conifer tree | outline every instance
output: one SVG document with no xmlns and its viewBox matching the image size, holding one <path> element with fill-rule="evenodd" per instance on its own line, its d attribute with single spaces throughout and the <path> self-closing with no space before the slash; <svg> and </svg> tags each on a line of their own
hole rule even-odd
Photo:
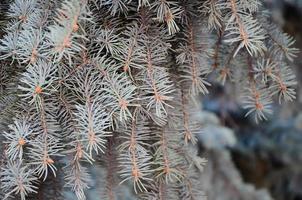
<svg viewBox="0 0 302 200">
<path fill-rule="evenodd" d="M 198 176 L 206 160 L 199 157 L 194 146 L 197 142 L 196 135 L 203 128 L 195 114 L 199 111 L 198 100 L 200 95 L 206 95 L 211 84 L 218 82 L 239 87 L 239 100 L 247 111 L 247 116 L 252 115 L 256 121 L 266 119 L 272 112 L 272 103 L 295 100 L 295 76 L 290 65 L 298 51 L 294 46 L 294 39 L 280 30 L 271 20 L 260 0 L 48 0 L 16 0 L 1 2 L 0 65 L 1 146 L 0 199 L 36 199 L 41 191 L 46 199 L 50 189 L 61 191 L 52 184 L 45 184 L 57 178 L 67 188 L 75 193 L 79 200 L 84 200 L 92 178 L 88 168 L 92 165 L 101 166 L 104 171 L 100 193 L 103 199 L 119 199 L 119 189 L 123 184 L 130 183 L 138 199 L 203 199 L 205 196 L 198 184 Z"/>
</svg>

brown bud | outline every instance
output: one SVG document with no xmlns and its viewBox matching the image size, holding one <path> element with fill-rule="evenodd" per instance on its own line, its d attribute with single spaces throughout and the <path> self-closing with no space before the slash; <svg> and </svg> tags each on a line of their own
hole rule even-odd
<svg viewBox="0 0 302 200">
<path fill-rule="evenodd" d="M 50 158 L 47 158 L 46 162 L 48 163 L 46 164 L 53 164 L 54 162 L 55 161 Z"/>
<path fill-rule="evenodd" d="M 73 32 L 77 32 L 79 28 L 78 24 L 76 22 L 73 26 Z"/>
<path fill-rule="evenodd" d="M 21 146 L 25 145 L 26 141 L 25 142 L 24 138 L 20 138 L 18 142 L 19 145 Z"/>
<path fill-rule="evenodd" d="M 127 72 L 129 68 L 128 64 L 125 64 L 123 68 L 123 71 L 126 72 Z"/>
<path fill-rule="evenodd" d="M 24 15 L 22 15 L 18 17 L 20 21 L 21 20 L 23 22 L 25 22 L 27 19 L 28 18 Z"/>
<path fill-rule="evenodd" d="M 255 105 L 256 109 L 259 110 L 263 110 L 264 108 L 263 104 L 259 103 L 261 102 L 256 102 Z"/>
<path fill-rule="evenodd" d="M 135 169 L 132 169 L 132 176 L 136 179 L 138 179 L 140 177 L 140 173 L 138 169 L 137 168 L 133 168 Z"/>
<path fill-rule="evenodd" d="M 42 89 L 38 84 L 35 89 L 35 93 L 37 94 L 41 94 L 42 93 Z"/>
<path fill-rule="evenodd" d="M 69 37 L 66 37 L 63 42 L 63 45 L 62 46 L 66 48 L 67 46 L 67 48 L 70 47 L 71 47 L 71 43 Z"/>
<path fill-rule="evenodd" d="M 126 100 L 122 99 L 119 101 L 119 107 L 120 105 L 121 109 L 125 110 L 127 108 L 128 104 L 128 102 Z"/>
</svg>

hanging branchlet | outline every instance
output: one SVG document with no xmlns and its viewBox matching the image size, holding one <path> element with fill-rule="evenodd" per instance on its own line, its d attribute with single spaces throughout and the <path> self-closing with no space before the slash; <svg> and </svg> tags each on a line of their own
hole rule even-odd
<svg viewBox="0 0 302 200">
<path fill-rule="evenodd" d="M 93 29 L 89 31 L 90 37 L 92 38 L 92 42 L 93 42 L 90 48 L 91 53 L 96 57 L 101 57 L 104 55 L 109 55 L 114 56 L 120 53 L 121 49 L 122 51 L 121 44 L 121 37 L 118 32 L 116 28 L 110 27 L 104 27 L 97 24 L 95 24 L 89 29 Z"/>
<path fill-rule="evenodd" d="M 284 55 L 289 61 L 293 61 L 294 58 L 297 57 L 298 52 L 299 54 L 299 49 L 298 49 L 294 47 L 293 46 L 295 42 L 295 41 L 292 37 L 285 33 L 279 33 L 279 37 L 277 34 L 275 37 L 276 39 L 271 38 L 273 40 L 275 44 L 273 48 L 274 49 L 271 49 L 272 54 L 277 55 L 281 55 L 281 59 Z"/>
<path fill-rule="evenodd" d="M 38 59 L 45 58 L 45 51 L 46 47 L 44 43 L 41 42 L 44 40 L 44 35 L 38 30 L 30 29 L 26 29 L 22 31 L 21 32 L 17 42 L 17 46 L 18 48 L 17 53 L 18 59 L 21 63 L 25 63 L 34 64 Z"/>
<path fill-rule="evenodd" d="M 40 6 L 36 1 L 26 0 L 18 0 L 10 5 L 10 9 L 9 16 L 11 20 L 6 28 L 8 33 L 4 38 L 0 40 L 1 43 L 0 48 L 2 54 L 0 57 L 5 58 L 10 57 L 14 59 L 16 58 L 22 62 L 27 63 L 31 62 L 32 63 L 37 60 L 37 57 L 40 57 L 42 53 L 46 53 L 41 51 L 45 46 L 41 44 L 45 34 L 41 30 L 45 28 L 46 22 L 48 15 L 48 10 L 44 10 L 42 13 L 43 2 Z"/>
<path fill-rule="evenodd" d="M 223 18 L 222 9 L 223 9 L 221 5 L 220 3 L 219 5 L 219 1 L 215 0 L 206 0 L 199 6 L 199 10 L 202 14 L 203 15 L 207 17 L 208 19 L 206 20 L 207 26 L 209 30 L 213 29 L 213 28 L 217 30 L 222 29 L 224 20 Z"/>
<path fill-rule="evenodd" d="M 226 37 L 225 42 L 233 44 L 233 43 L 240 42 L 240 44 L 237 49 L 234 56 L 236 56 L 239 50 L 244 47 L 248 51 L 250 55 L 254 55 L 263 54 L 263 53 L 266 49 L 265 45 L 264 44 L 265 34 L 264 36 L 263 31 L 257 23 L 258 22 L 250 17 L 246 17 L 241 20 L 240 23 L 238 22 L 230 22 L 227 27 L 226 29 L 227 33 L 225 36 Z M 239 24 L 240 24 L 238 28 L 236 24 Z"/>
<path fill-rule="evenodd" d="M 269 52 L 271 56 L 273 56 L 274 60 L 278 61 L 282 61 L 285 58 L 292 62 L 299 52 L 299 49 L 298 49 L 294 47 L 295 39 L 291 36 L 286 33 L 283 33 L 280 29 L 280 28 L 275 25 L 271 23 L 267 23 L 268 20 L 267 17 L 259 17 L 259 20 L 264 28 L 264 30 L 267 36 L 267 43 L 268 43 L 270 47 Z"/>
<path fill-rule="evenodd" d="M 111 78 L 110 76 L 105 77 L 104 82 L 103 90 L 104 94 L 104 98 L 103 102 L 110 108 L 111 108 L 111 112 L 117 116 L 118 116 L 119 121 L 123 123 L 127 121 L 128 121 L 129 118 L 132 118 L 132 115 L 130 111 L 130 107 L 138 106 L 138 104 L 135 104 L 135 93 L 136 87 L 133 85 L 125 74 L 121 74 L 119 75 L 115 73 L 113 73 Z"/>
<path fill-rule="evenodd" d="M 207 198 L 207 196 L 204 191 L 200 190 L 197 186 L 201 184 L 201 182 L 200 178 L 197 174 L 199 173 L 197 172 L 194 173 L 194 170 L 188 170 L 190 174 L 187 175 L 188 178 L 183 182 L 186 184 L 181 184 L 179 187 L 179 189 L 180 197 L 185 200 L 196 199 L 202 200 L 206 200 Z"/>
<path fill-rule="evenodd" d="M 119 62 L 119 69 L 120 69 L 132 76 L 131 73 L 133 69 L 139 69 L 143 67 L 139 64 L 139 58 L 143 47 L 142 46 L 139 42 L 138 43 L 140 35 L 139 37 L 140 28 L 136 25 L 134 25 L 127 28 L 127 30 L 123 32 L 123 40 L 121 41 L 122 47 L 121 47 L 119 52 L 115 57 Z"/>
<path fill-rule="evenodd" d="M 177 57 L 177 62 L 180 66 L 180 71 L 182 72 L 181 77 L 184 83 L 189 85 L 189 92 L 192 97 L 196 96 L 200 93 L 208 93 L 207 86 L 210 86 L 210 83 L 206 81 L 206 76 L 209 72 L 209 66 L 207 62 L 208 56 L 211 56 L 212 52 L 210 46 L 208 37 L 206 33 L 200 30 L 196 30 L 195 26 L 196 27 L 200 27 L 201 25 L 198 26 L 191 23 L 190 21 L 186 27 L 187 29 L 184 33 L 185 38 L 187 43 L 181 44 L 177 50 L 179 54 Z"/>
<path fill-rule="evenodd" d="M 60 141 L 60 136 L 58 132 L 59 128 L 57 123 L 53 116 L 49 110 L 52 106 L 51 103 L 47 102 L 42 98 L 41 105 L 41 109 L 33 114 L 32 113 L 31 124 L 34 124 L 33 130 L 37 135 L 34 140 L 31 141 L 31 145 L 29 149 L 30 164 L 35 168 L 35 171 L 40 178 L 44 177 L 43 178 L 44 182 L 48 176 L 49 170 L 55 177 L 57 168 L 55 162 L 61 154 L 62 149 L 62 145 Z"/>
<path fill-rule="evenodd" d="M 225 3 L 220 3 L 229 9 L 229 16 L 227 15 L 225 16 L 229 17 L 226 22 L 226 27 L 225 42 L 233 44 L 239 42 L 239 45 L 234 55 L 235 57 L 239 50 L 244 47 L 248 52 L 251 56 L 256 55 L 260 54 L 261 56 L 266 49 L 264 42 L 266 36 L 263 30 L 257 20 L 253 18 L 250 12 L 245 12 L 245 7 L 246 3 L 240 3 L 240 1 L 230 0 Z"/>
<path fill-rule="evenodd" d="M 81 159 L 85 159 L 89 162 L 92 163 L 94 160 L 85 149 L 83 140 L 81 140 L 80 130 L 77 123 L 76 118 L 77 110 L 75 96 L 69 93 L 62 92 L 60 95 L 59 101 L 56 105 L 57 109 L 57 115 L 56 115 L 59 123 L 62 128 L 62 137 L 67 144 L 68 148 L 69 149 L 65 151 L 65 153 L 70 155 L 73 157 L 73 161 L 77 160 L 78 163 Z"/>
<path fill-rule="evenodd" d="M 200 190 L 198 186 L 201 182 L 202 181 L 198 174 L 203 171 L 204 168 L 207 163 L 207 160 L 197 155 L 198 153 L 196 149 L 191 146 L 185 146 L 187 147 L 183 148 L 183 152 L 189 165 L 187 169 L 185 171 L 185 175 L 184 182 L 178 185 L 178 189 L 181 197 L 183 199 L 196 199 L 206 200 L 207 196 L 204 191 Z"/>
<path fill-rule="evenodd" d="M 174 91 L 174 87 L 173 83 L 170 79 L 169 74 L 167 69 L 163 66 L 166 62 L 167 49 L 168 45 L 164 42 L 157 36 L 151 37 L 146 36 L 141 38 L 144 46 L 139 62 L 144 67 L 138 75 L 138 80 L 143 84 L 139 87 L 142 92 L 143 90 L 146 107 L 149 111 L 155 111 L 155 113 L 158 117 L 163 118 L 167 117 L 166 107 L 170 107 L 169 102 L 173 99 L 172 95 Z"/>
<path fill-rule="evenodd" d="M 47 35 L 47 38 L 49 42 L 47 45 L 51 46 L 51 51 L 48 53 L 58 62 L 63 58 L 70 60 L 77 53 L 81 51 L 86 48 L 82 44 L 81 40 L 85 40 L 85 33 L 80 29 L 82 21 L 90 21 L 89 14 L 85 5 L 84 1 L 78 1 L 72 0 L 74 1 L 64 1 L 62 8 L 57 11 L 56 24 L 49 27 L 49 31 Z"/>
<path fill-rule="evenodd" d="M 6 152 L 7 155 L 10 160 L 18 160 L 16 159 L 22 160 L 23 158 L 25 144 L 27 146 L 30 141 L 30 136 L 31 138 L 34 134 L 29 124 L 26 120 L 26 119 L 23 118 L 16 120 L 15 119 L 14 124 L 9 125 L 10 132 L 4 132 L 4 136 L 6 139 L 5 143 L 8 143 L 8 146 Z"/>
<path fill-rule="evenodd" d="M 56 68 L 54 65 L 43 60 L 38 60 L 37 62 L 29 66 L 27 70 L 23 75 L 23 76 L 20 81 L 22 83 L 17 87 L 23 92 L 19 96 L 23 98 L 24 102 L 26 100 L 31 104 L 35 103 L 39 109 L 41 106 L 41 97 L 44 96 L 48 96 L 53 92 L 56 90 L 55 87 L 54 82 L 56 79 Z"/>
<path fill-rule="evenodd" d="M 16 162 L 8 161 L 8 162 L 7 166 L 5 168 L 1 169 L 0 175 L 1 179 L 1 188 L 5 193 L 4 199 L 8 199 L 12 198 L 13 195 L 19 195 L 19 196 L 21 200 L 25 200 L 28 195 L 34 193 L 36 193 L 37 188 L 38 187 L 34 185 L 37 183 L 37 179 L 33 174 L 33 170 L 27 167 L 22 165 L 22 160 Z"/>
<path fill-rule="evenodd" d="M 20 23 L 26 23 L 28 19 L 29 19 L 31 14 L 37 11 L 36 8 L 37 5 L 35 1 L 29 0 L 16 0 L 15 2 L 10 5 L 10 8 L 8 13 L 9 15 L 9 17 L 14 18 Z"/>
<path fill-rule="evenodd" d="M 264 42 L 266 38 L 265 32 L 258 21 L 253 15 L 257 10 L 259 6 L 262 6 L 258 0 L 244 1 L 230 0 L 226 1 L 218 0 L 210 0 L 204 2 L 199 8 L 200 12 L 207 17 L 208 28 L 211 29 L 213 28 L 224 31 L 224 42 L 231 44 L 239 44 L 235 52 L 234 56 L 236 56 L 241 48 L 245 48 L 251 56 L 263 55 L 266 50 L 266 47 Z"/>
<path fill-rule="evenodd" d="M 263 59 L 258 61 L 257 65 L 254 65 L 253 73 L 255 74 L 255 78 L 257 79 L 259 78 L 263 84 L 265 84 L 269 83 L 269 81 L 276 78 L 275 76 L 277 72 L 276 73 L 277 64 L 272 61 L 269 59 Z"/>
<path fill-rule="evenodd" d="M 184 174 L 181 168 L 183 163 L 183 158 L 177 153 L 179 146 L 177 144 L 179 140 L 179 138 L 178 140 L 179 134 L 176 133 L 168 127 L 163 127 L 162 129 L 158 131 L 157 135 L 159 139 L 159 141 L 154 144 L 155 148 L 156 148 L 155 155 L 155 159 L 154 161 L 157 166 L 155 170 L 155 177 L 159 182 L 162 181 L 166 183 L 167 184 L 175 182 L 182 182 L 182 180 L 184 176 Z"/>
<path fill-rule="evenodd" d="M 79 160 L 73 160 L 72 162 L 71 160 L 71 165 L 66 168 L 68 171 L 68 172 L 65 177 L 65 181 L 66 181 L 65 187 L 70 188 L 75 193 L 78 200 L 86 200 L 86 198 L 85 191 L 89 189 L 90 188 L 89 186 L 91 182 L 91 177 L 89 173 L 88 174 L 88 169 L 79 162 Z"/>
<path fill-rule="evenodd" d="M 20 34 L 15 32 L 11 32 L 7 34 L 2 38 L 1 37 L 0 44 L 0 59 L 5 59 L 11 57 L 13 60 L 17 58 L 17 51 L 18 47 L 17 42 L 19 35 Z"/>
<path fill-rule="evenodd" d="M 196 104 L 194 107 L 194 103 L 190 102 L 192 101 L 191 98 L 186 97 L 185 92 L 183 89 L 181 92 L 181 109 L 183 122 L 181 127 L 181 132 L 183 133 L 183 137 L 185 142 L 185 144 L 192 143 L 194 146 L 197 142 L 196 134 L 200 132 L 200 125 L 197 120 L 194 119 L 194 115 L 196 114 L 194 110 L 198 110 L 196 108 Z"/>
<path fill-rule="evenodd" d="M 76 101 L 73 94 L 67 93 L 67 90 L 65 90 L 61 89 L 58 93 L 58 99 L 55 98 L 53 101 L 56 108 L 57 108 L 55 113 L 56 119 L 62 128 L 63 136 L 69 137 L 73 137 L 75 132 L 77 132 L 76 123 L 74 119 L 75 119 L 75 115 L 74 114 L 76 111 L 76 106 L 75 108 Z"/>
<path fill-rule="evenodd" d="M 43 178 L 43 181 L 45 181 L 50 172 L 54 175 L 56 175 L 57 167 L 56 169 L 55 162 L 56 162 L 55 157 L 60 156 L 59 152 L 61 151 L 62 147 L 60 146 L 57 138 L 51 136 L 47 136 L 46 140 L 44 136 L 39 136 L 31 143 L 32 145 L 30 149 L 30 157 L 31 163 L 35 168 L 35 172 L 38 174 L 39 178 Z M 44 141 L 47 140 L 47 142 Z"/>
<path fill-rule="evenodd" d="M 127 129 L 121 133 L 122 134 L 123 143 L 119 147 L 120 154 L 119 161 L 121 165 L 121 170 L 120 175 L 122 179 L 122 182 L 129 180 L 130 179 L 133 183 L 135 193 L 142 192 L 147 192 L 146 185 L 152 180 L 151 175 L 152 177 L 151 155 L 148 149 L 149 145 L 148 142 L 151 138 L 151 131 L 147 125 L 146 120 L 142 119 L 137 116 L 137 109 L 132 120 L 129 124 Z"/>
<path fill-rule="evenodd" d="M 258 11 L 262 4 L 260 0 L 243 0 L 239 1 L 239 6 L 243 12 L 245 11 L 250 13 L 254 13 Z"/>
<path fill-rule="evenodd" d="M 245 82 L 245 80 L 249 79 L 249 71 L 245 67 L 250 65 L 246 62 L 246 54 L 242 53 L 242 52 L 236 56 L 236 59 L 234 56 L 239 45 L 239 44 L 235 45 L 230 48 L 225 48 L 228 44 L 223 44 L 222 38 L 223 38 L 224 31 L 221 31 L 218 35 L 217 41 L 215 45 L 215 48 L 213 57 L 212 72 L 216 73 L 217 79 L 222 85 L 224 85 L 228 83 L 240 81 L 241 82 Z"/>
<path fill-rule="evenodd" d="M 81 102 L 86 103 L 84 102 L 90 103 L 95 100 L 100 98 L 100 91 L 99 90 L 102 80 L 103 77 L 96 71 L 91 70 L 90 65 L 85 64 L 84 62 L 81 66 L 74 69 L 65 76 L 64 76 L 65 81 L 64 81 L 67 88 L 69 88 L 73 91 L 72 95 L 75 95 L 77 99 L 79 99 Z M 101 68 L 102 73 L 107 73 L 105 69 Z M 99 64 L 102 66 L 104 65 Z"/>
<path fill-rule="evenodd" d="M 151 4 L 151 9 L 155 9 L 154 10 L 156 13 L 156 19 L 160 22 L 165 22 L 167 25 L 167 29 L 168 27 L 169 34 L 174 34 L 180 30 L 176 22 L 176 19 L 179 18 L 180 15 L 182 11 L 180 6 L 175 1 L 163 0 L 157 0 L 152 3 Z"/>
<path fill-rule="evenodd" d="M 279 100 L 280 105 L 282 101 L 291 101 L 296 98 L 295 97 L 296 92 L 295 91 L 294 87 L 296 86 L 297 82 L 294 74 L 292 70 L 284 63 L 278 63 L 274 62 L 269 59 L 265 60 L 259 61 L 257 65 L 254 70 L 255 75 L 256 79 L 259 76 L 263 84 L 267 84 L 269 85 L 269 89 L 272 91 L 272 95 L 277 95 Z"/>
<path fill-rule="evenodd" d="M 52 9 L 56 8 L 56 5 L 51 6 L 49 1 L 43 1 L 42 3 L 40 0 L 38 4 L 37 2 L 36 8 L 32 14 L 29 17 L 26 22 L 27 23 L 22 24 L 22 29 L 25 30 L 33 29 L 38 30 L 46 30 L 47 26 L 48 26 L 51 24 L 49 19 L 50 19 Z"/>
<path fill-rule="evenodd" d="M 77 110 L 75 115 L 80 117 L 76 119 L 78 128 L 80 132 L 81 143 L 82 142 L 86 148 L 85 149 L 91 158 L 94 153 L 98 154 L 100 152 L 104 153 L 104 150 L 106 142 L 106 138 L 110 136 L 110 132 L 106 131 L 110 126 L 109 117 L 105 110 L 101 104 L 95 101 L 91 102 L 87 102 L 85 105 L 77 105 L 76 108 Z"/>
<path fill-rule="evenodd" d="M 296 97 L 295 87 L 297 84 L 296 78 L 292 70 L 285 64 L 283 65 L 285 66 L 279 67 L 275 76 L 273 76 L 273 79 L 275 83 L 273 84 L 272 89 L 274 91 L 273 94 L 278 94 L 279 103 L 281 104 L 282 101 L 293 101 Z"/>
<path fill-rule="evenodd" d="M 92 71 L 86 64 L 82 70 L 78 72 L 75 72 L 73 76 L 67 78 L 66 83 L 67 87 L 72 87 L 73 93 L 73 98 L 77 98 L 80 102 L 75 102 L 73 109 L 68 111 L 70 116 L 74 116 L 72 117 L 73 123 L 71 120 L 70 122 L 73 126 L 73 137 L 69 138 L 74 140 L 70 144 L 72 147 L 77 149 L 80 148 L 81 150 L 78 154 L 85 158 L 90 162 L 94 160 L 93 157 L 100 152 L 104 153 L 105 146 L 106 142 L 106 138 L 110 136 L 110 132 L 106 130 L 111 126 L 111 117 L 108 109 L 103 106 L 102 101 L 100 97 L 101 91 L 101 81 L 102 79 L 96 71 Z"/>
<path fill-rule="evenodd" d="M 127 1 L 119 0 L 101 0 L 100 2 L 100 6 L 104 6 L 108 7 L 108 8 L 110 15 L 115 16 L 115 15 L 119 15 L 123 13 L 125 14 L 128 10 L 127 3 L 128 5 Z M 128 2 L 130 2 L 129 0 Z"/>
<path fill-rule="evenodd" d="M 61 107 L 59 115 L 61 123 L 65 124 L 66 129 L 65 129 L 68 142 L 68 151 L 64 152 L 72 156 L 68 161 L 67 165 L 65 167 L 66 171 L 64 179 L 66 183 L 65 182 L 65 187 L 70 188 L 76 195 L 79 200 L 86 200 L 85 191 L 89 189 L 89 185 L 91 184 L 91 177 L 87 169 L 83 164 L 83 160 L 87 160 L 91 165 L 94 160 L 92 156 L 93 155 L 89 155 L 89 151 L 86 150 L 84 145 L 88 142 L 82 139 L 84 135 L 81 135 L 81 130 L 78 126 L 76 119 L 77 109 L 72 103 L 74 102 L 74 96 L 71 97 L 67 95 L 65 99 L 62 93 L 61 102 Z"/>
<path fill-rule="evenodd" d="M 249 110 L 246 114 L 246 116 L 253 114 L 256 122 L 257 123 L 262 120 L 266 120 L 268 115 L 272 114 L 272 99 L 270 91 L 269 91 L 264 88 L 256 88 L 254 84 L 253 85 L 252 82 L 250 87 L 246 89 L 245 93 L 242 96 L 243 109 L 244 108 Z"/>
<path fill-rule="evenodd" d="M 179 189 L 174 185 L 168 184 L 163 181 L 159 181 L 155 183 L 150 185 L 147 192 L 140 194 L 139 198 L 143 200 L 158 199 L 175 199 L 179 198 L 178 191 Z"/>
</svg>

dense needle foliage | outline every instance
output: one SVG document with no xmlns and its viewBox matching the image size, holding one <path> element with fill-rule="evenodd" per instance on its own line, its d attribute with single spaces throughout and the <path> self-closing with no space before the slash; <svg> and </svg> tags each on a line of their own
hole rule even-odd
<svg viewBox="0 0 302 200">
<path fill-rule="evenodd" d="M 288 65 L 294 58 L 298 50 L 293 47 L 294 40 L 289 36 L 281 32 L 270 20 L 268 12 L 264 9 L 260 0 L 57 0 L 17 0 L 13 1 L 1 1 L 0 42 L 0 91 L 1 150 L 0 199 L 8 199 L 16 197 L 22 200 L 29 198 L 37 199 L 34 194 L 43 192 L 45 199 L 59 199 L 60 195 L 47 198 L 47 194 L 55 184 L 45 184 L 54 179 L 58 179 L 74 192 L 79 200 L 86 199 L 85 192 L 90 186 L 91 178 L 88 169 L 89 165 L 100 165 L 104 170 L 103 187 L 99 188 L 102 199 L 117 199 L 120 184 L 133 184 L 133 191 L 139 199 L 203 199 L 204 195 L 198 183 L 198 174 L 206 160 L 197 156 L 194 146 L 197 142 L 196 135 L 203 128 L 195 116 L 199 109 L 197 102 L 200 94 L 206 95 L 213 82 L 232 85 L 239 90 L 238 95 L 243 107 L 247 109 L 247 115 L 253 115 L 256 121 L 266 119 L 272 112 L 271 106 L 275 99 L 280 102 L 293 100 L 295 96 L 295 76 Z"/>
</svg>

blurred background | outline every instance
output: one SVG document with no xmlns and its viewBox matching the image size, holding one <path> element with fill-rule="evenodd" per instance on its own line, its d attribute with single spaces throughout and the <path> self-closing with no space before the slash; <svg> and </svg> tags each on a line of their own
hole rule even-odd
<svg viewBox="0 0 302 200">
<path fill-rule="evenodd" d="M 201 178 L 203 183 L 202 187 L 208 196 L 208 200 L 264 200 L 268 199 L 285 200 L 302 200 L 302 86 L 302 52 L 300 52 L 292 65 L 296 73 L 298 84 L 296 89 L 297 93 L 297 97 L 296 101 L 280 105 L 276 103 L 273 108 L 274 114 L 270 117 L 268 121 L 255 124 L 253 119 L 244 118 L 245 111 L 240 109 L 227 87 L 215 86 L 210 93 L 210 97 L 203 97 L 203 111 L 202 115 L 206 116 L 206 129 L 211 129 L 199 135 L 200 147 L 203 156 L 208 159 L 208 163 Z M 296 47 L 302 49 L 302 0 L 265 0 L 266 7 L 272 12 L 273 20 L 283 28 L 283 30 L 292 36 L 296 39 Z"/>
</svg>

